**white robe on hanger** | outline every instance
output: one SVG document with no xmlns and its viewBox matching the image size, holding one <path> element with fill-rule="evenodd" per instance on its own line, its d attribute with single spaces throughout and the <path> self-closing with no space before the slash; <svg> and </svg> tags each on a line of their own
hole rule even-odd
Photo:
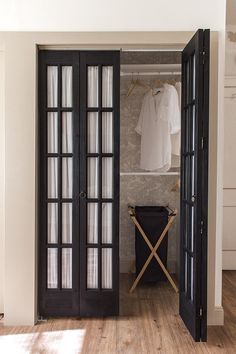
<svg viewBox="0 0 236 354">
<path fill-rule="evenodd" d="M 153 95 L 151 90 L 145 95 L 140 114 L 138 123 L 135 129 L 137 133 L 141 135 L 141 149 L 140 168 L 149 171 L 153 171 L 157 170 L 168 171 L 171 166 L 171 155 L 172 151 L 171 144 L 171 135 L 180 132 L 180 113 L 177 90 L 171 85 L 165 84 L 163 88 L 159 90 L 159 93 Z"/>
</svg>

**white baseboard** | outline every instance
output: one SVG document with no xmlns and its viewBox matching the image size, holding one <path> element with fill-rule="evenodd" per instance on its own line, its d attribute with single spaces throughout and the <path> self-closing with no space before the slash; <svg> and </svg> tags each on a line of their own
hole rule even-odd
<svg viewBox="0 0 236 354">
<path fill-rule="evenodd" d="M 212 309 L 208 309 L 207 323 L 210 327 L 210 325 L 214 325 L 223 326 L 224 324 L 224 311 L 223 307 L 216 307 Z"/>
</svg>

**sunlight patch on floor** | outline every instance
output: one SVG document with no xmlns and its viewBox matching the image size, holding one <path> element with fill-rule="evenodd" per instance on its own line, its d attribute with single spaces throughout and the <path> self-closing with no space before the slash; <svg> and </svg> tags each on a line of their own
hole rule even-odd
<svg viewBox="0 0 236 354">
<path fill-rule="evenodd" d="M 50 354 L 79 354 L 82 350 L 85 333 L 85 329 L 77 329 L 73 330 L 66 330 L 47 332 L 28 333 L 22 334 L 12 334 L 0 336 L 0 352 L 6 354 L 11 354 L 15 353 L 20 354 L 45 353 Z"/>
</svg>

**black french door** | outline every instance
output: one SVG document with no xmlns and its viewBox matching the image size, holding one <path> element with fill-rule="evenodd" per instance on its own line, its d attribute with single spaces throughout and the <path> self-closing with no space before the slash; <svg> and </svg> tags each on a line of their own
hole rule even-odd
<svg viewBox="0 0 236 354">
<path fill-rule="evenodd" d="M 43 316 L 98 316 L 119 314 L 119 242 L 119 117 L 119 51 L 39 51 L 39 127 L 40 137 L 39 168 L 40 172 L 39 195 L 40 202 L 39 215 L 39 285 L 38 289 L 39 307 L 39 314 Z"/>
<path fill-rule="evenodd" d="M 80 257 L 81 274 L 80 279 L 80 315 L 85 316 L 104 316 L 118 314 L 119 309 L 119 189 L 120 170 L 119 165 L 119 138 L 120 124 L 119 117 L 120 95 L 120 52 L 114 52 L 94 52 L 82 52 L 80 56 L 80 114 L 82 135 L 80 141 L 81 158 L 80 162 L 81 180 L 80 186 L 81 190 L 81 212 Z M 91 127 L 95 127 L 96 133 L 91 133 Z M 91 218 L 95 220 L 91 229 Z M 81 271 L 87 268 L 87 272 Z M 87 219 L 87 223 L 82 222 Z"/>
<path fill-rule="evenodd" d="M 198 30 L 182 52 L 182 123 L 181 127 L 182 131 L 181 136 L 181 220 L 180 257 L 180 314 L 186 326 L 196 341 L 206 341 L 207 335 L 207 222 L 208 200 L 208 132 L 209 110 L 209 44 L 210 30 Z"/>
</svg>

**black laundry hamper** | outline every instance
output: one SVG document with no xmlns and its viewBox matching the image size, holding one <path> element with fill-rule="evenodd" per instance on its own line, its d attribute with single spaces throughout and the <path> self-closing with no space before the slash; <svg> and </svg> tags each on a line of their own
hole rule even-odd
<svg viewBox="0 0 236 354">
<path fill-rule="evenodd" d="M 160 237 L 162 232 L 166 226 L 168 222 L 169 211 L 166 207 L 160 206 L 135 206 L 135 214 L 138 221 L 143 229 L 149 240 L 154 247 L 156 243 Z M 135 241 L 136 263 L 136 275 L 138 275 L 147 259 L 149 256 L 151 251 L 137 228 L 136 226 L 135 231 Z M 166 281 L 166 277 L 163 271 L 154 256 L 145 271 L 141 279 L 141 283 L 150 282 Z M 157 253 L 165 267 L 167 266 L 168 235 L 166 235 L 157 250 Z"/>
</svg>

